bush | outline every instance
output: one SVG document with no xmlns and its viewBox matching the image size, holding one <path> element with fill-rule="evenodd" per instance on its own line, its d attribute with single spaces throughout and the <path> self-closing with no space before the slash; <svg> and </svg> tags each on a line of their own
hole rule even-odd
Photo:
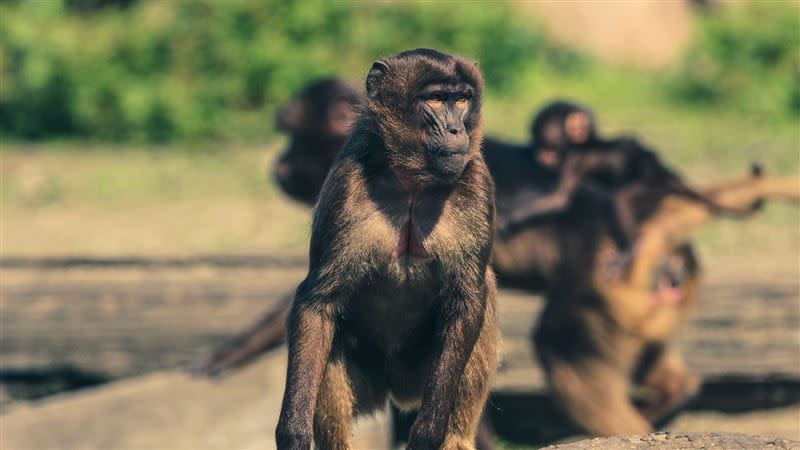
<svg viewBox="0 0 800 450">
<path fill-rule="evenodd" d="M 787 114 L 800 115 L 800 17 L 795 6 L 771 2 L 751 2 L 731 5 L 714 9 L 712 14 L 703 15 L 699 21 L 699 37 L 687 53 L 678 69 L 667 81 L 668 92 L 679 102 L 693 104 L 725 104 L 729 107 L 745 104 L 778 115 Z"/>
<path fill-rule="evenodd" d="M 548 41 L 508 7 L 465 3 L 458 6 L 417 3 L 366 6 L 356 3 L 229 0 L 199 0 L 174 2 L 121 0 L 56 0 L 47 2 L 7 2 L 0 4 L 2 60 L 0 64 L 0 133 L 18 138 L 41 139 L 62 136 L 98 139 L 162 142 L 178 139 L 233 139 L 270 134 L 268 114 L 311 78 L 338 72 L 359 80 L 374 59 L 412 47 L 427 46 L 461 53 L 480 60 L 490 90 L 512 92 L 522 72 L 538 64 L 563 72 L 579 72 L 585 59 Z M 238 119 L 255 114 L 263 116 L 262 122 Z M 241 123 L 253 124 L 244 130 Z"/>
</svg>

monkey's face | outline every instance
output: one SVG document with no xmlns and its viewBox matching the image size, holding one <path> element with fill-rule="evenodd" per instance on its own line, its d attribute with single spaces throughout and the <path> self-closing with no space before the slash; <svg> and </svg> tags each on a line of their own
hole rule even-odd
<svg viewBox="0 0 800 450">
<path fill-rule="evenodd" d="M 555 101 L 548 104 L 537 113 L 531 125 L 531 131 L 533 135 L 534 155 L 538 163 L 546 169 L 557 170 L 563 160 L 568 149 L 582 146 L 595 137 L 594 121 L 591 113 L 587 108 L 574 103 L 563 101 Z"/>
<path fill-rule="evenodd" d="M 318 137 L 302 135 L 293 135 L 290 140 L 288 147 L 278 158 L 274 166 L 273 175 L 282 191 L 296 201 L 311 205 L 315 202 L 328 171 L 334 159 L 336 154 L 344 143 L 344 137 L 338 141 L 325 140 Z"/>
<path fill-rule="evenodd" d="M 294 199 L 307 204 L 313 204 L 334 158 L 348 137 L 357 114 L 358 97 L 354 90 L 343 82 L 335 78 L 322 80 L 308 85 L 285 106 L 278 111 L 276 118 L 277 128 L 289 134 L 289 144 L 279 157 L 274 168 L 273 175 L 283 191 Z"/>
<path fill-rule="evenodd" d="M 452 182 L 460 176 L 469 162 L 480 153 L 480 139 L 482 78 L 474 63 L 462 58 L 443 54 L 432 50 L 417 49 L 374 63 L 367 80 L 367 88 L 369 113 L 374 117 L 387 151 L 388 160 L 393 168 L 419 180 Z"/>
<path fill-rule="evenodd" d="M 457 177 L 463 170 L 469 160 L 470 138 L 466 130 L 465 119 L 471 108 L 475 90 L 465 83 L 442 84 L 436 83 L 424 87 L 417 96 L 414 102 L 414 120 L 418 129 L 425 155 L 434 173 L 445 178 Z"/>
<path fill-rule="evenodd" d="M 345 82 L 337 78 L 327 78 L 313 82 L 306 86 L 276 113 L 276 128 L 292 136 L 302 134 L 322 137 L 344 139 L 350 133 L 357 114 L 357 109 L 359 101 L 358 94 Z"/>
<path fill-rule="evenodd" d="M 586 111 L 579 110 L 567 114 L 564 120 L 564 133 L 569 143 L 573 145 L 581 145 L 587 143 L 594 134 L 594 124 L 590 116 Z"/>
</svg>

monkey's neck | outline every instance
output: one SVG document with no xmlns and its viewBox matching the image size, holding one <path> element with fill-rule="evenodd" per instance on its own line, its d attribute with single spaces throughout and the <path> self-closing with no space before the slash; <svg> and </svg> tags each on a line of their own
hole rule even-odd
<svg viewBox="0 0 800 450">
<path fill-rule="evenodd" d="M 409 194 L 409 200 L 405 220 L 400 230 L 398 241 L 392 253 L 393 257 L 398 259 L 407 256 L 413 258 L 426 258 L 430 256 L 424 247 L 418 234 L 413 218 L 414 209 L 418 193 L 424 189 L 425 185 L 421 184 L 410 177 L 397 171 L 394 171 L 401 185 Z"/>
<path fill-rule="evenodd" d="M 403 189 L 407 191 L 411 195 L 410 203 L 413 205 L 416 195 L 426 188 L 429 183 L 421 181 L 409 174 L 397 169 L 393 169 L 394 174 L 399 181 Z"/>
</svg>

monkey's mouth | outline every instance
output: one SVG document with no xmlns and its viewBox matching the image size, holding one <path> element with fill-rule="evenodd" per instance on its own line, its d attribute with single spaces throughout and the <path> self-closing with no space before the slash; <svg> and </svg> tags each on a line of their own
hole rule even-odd
<svg viewBox="0 0 800 450">
<path fill-rule="evenodd" d="M 440 177 L 447 179 L 457 178 L 463 171 L 467 163 L 469 151 L 468 146 L 463 148 L 459 147 L 454 148 L 443 146 L 429 151 L 429 155 L 433 173 Z"/>
<path fill-rule="evenodd" d="M 443 145 L 437 146 L 429 150 L 430 155 L 435 159 L 441 158 L 445 158 L 462 157 L 467 155 L 469 151 L 469 147 L 468 142 L 464 145 L 460 145 L 452 146 Z"/>
</svg>

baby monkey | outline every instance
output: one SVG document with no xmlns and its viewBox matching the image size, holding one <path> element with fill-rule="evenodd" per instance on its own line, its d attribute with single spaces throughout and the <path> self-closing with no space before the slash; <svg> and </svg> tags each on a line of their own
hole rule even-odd
<svg viewBox="0 0 800 450">
<path fill-rule="evenodd" d="M 494 186 L 480 151 L 483 78 L 473 61 L 427 49 L 417 49 L 375 62 L 366 79 L 367 98 L 349 140 L 337 157 L 323 186 L 313 217 L 309 273 L 297 290 L 288 323 L 289 358 L 284 398 L 276 435 L 278 449 L 310 449 L 313 441 L 321 449 L 349 449 L 352 417 L 370 413 L 384 407 L 387 397 L 403 409 L 419 409 L 408 440 L 408 449 L 473 449 L 478 422 L 497 366 L 498 329 L 495 314 L 495 279 L 488 265 L 495 225 Z"/>
<path fill-rule="evenodd" d="M 539 111 L 532 122 L 532 156 L 537 164 L 559 171 L 561 180 L 556 190 L 549 194 L 547 203 L 532 204 L 519 208 L 501 224 L 501 231 L 506 232 L 544 214 L 568 208 L 574 191 L 580 188 L 596 191 L 611 199 L 615 213 L 615 241 L 622 252 L 636 239 L 642 221 L 653 214 L 667 196 L 676 195 L 708 207 L 712 212 L 742 218 L 755 211 L 758 205 L 742 208 L 723 205 L 686 184 L 679 176 L 663 164 L 656 153 L 634 138 L 623 136 L 608 139 L 598 137 L 594 115 L 587 107 L 559 99 L 548 104 Z"/>
</svg>

